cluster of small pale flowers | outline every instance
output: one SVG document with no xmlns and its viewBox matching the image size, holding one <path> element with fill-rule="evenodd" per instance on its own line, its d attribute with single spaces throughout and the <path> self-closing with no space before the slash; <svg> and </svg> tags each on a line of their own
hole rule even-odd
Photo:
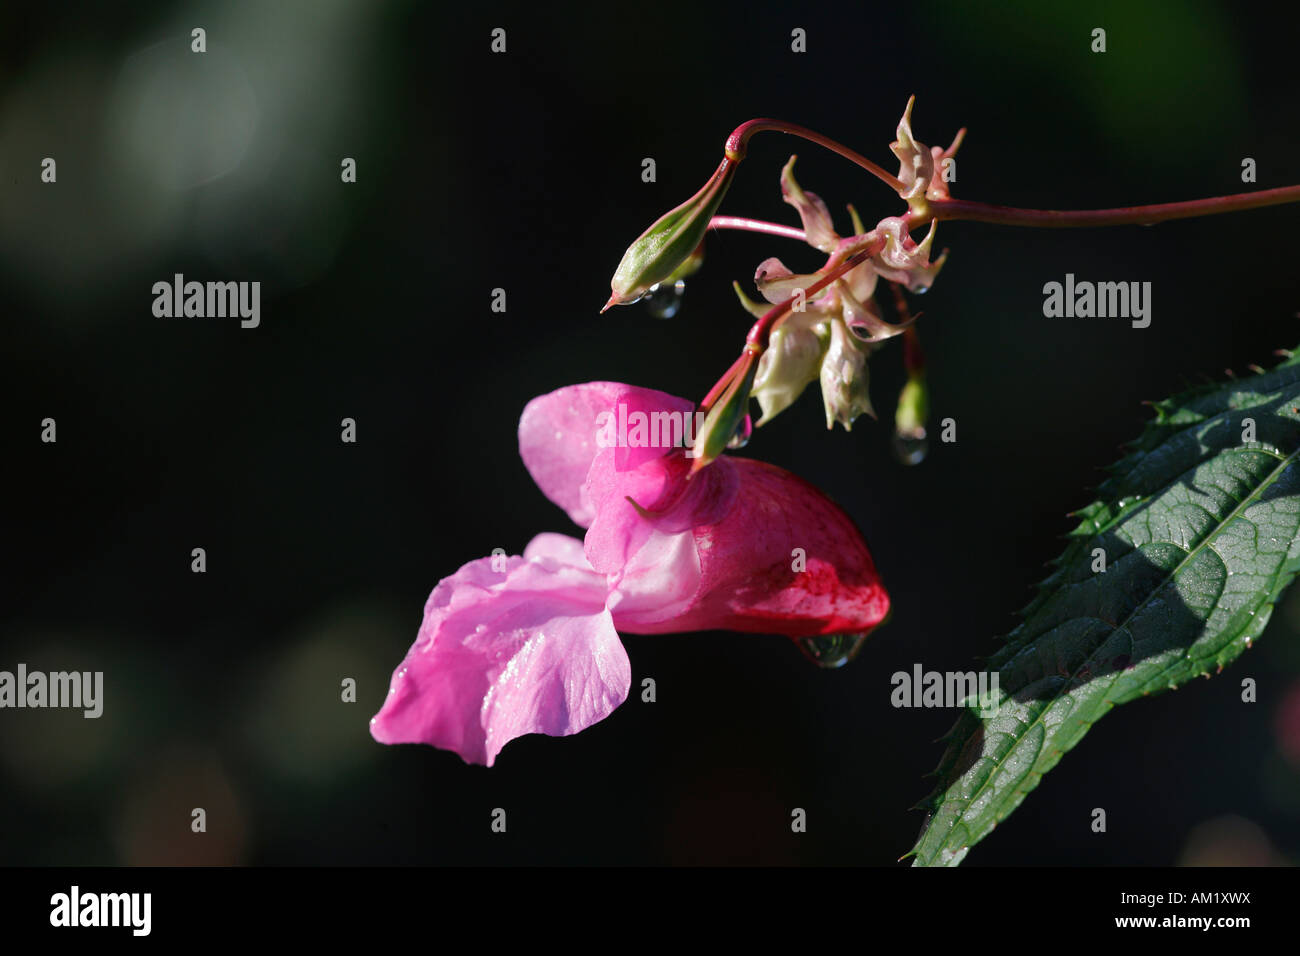
<svg viewBox="0 0 1300 956">
<path fill-rule="evenodd" d="M 865 231 L 855 209 L 848 207 L 855 232 L 846 238 L 837 233 L 824 200 L 800 187 L 793 174 L 795 156 L 783 168 L 781 180 L 783 199 L 798 211 L 808 243 L 829 256 L 825 266 L 813 274 L 795 275 L 778 258 L 768 258 L 756 269 L 755 284 L 768 305 L 748 299 L 737 285 L 736 290 L 744 307 L 759 317 L 772 307 L 795 296 L 793 311 L 774 328 L 757 368 L 752 394 L 762 408 L 761 426 L 794 402 L 809 383 L 820 380 L 828 428 L 839 422 L 848 430 L 860 413 L 874 415 L 868 391 L 867 359 L 884 341 L 903 332 L 913 320 L 913 316 L 892 324 L 882 317 L 874 295 L 881 276 L 917 294 L 927 291 L 946 259 L 946 253 L 931 261 L 935 222 L 919 244 L 909 236 L 908 218 L 926 213 L 928 200 L 949 198 L 948 187 L 941 174 L 941 161 L 956 152 L 960 139 L 946 150 L 917 143 L 910 132 L 910 101 L 890 148 L 900 160 L 901 197 L 909 203 L 909 214 L 882 219 L 872 231 Z M 874 250 L 869 258 L 805 301 L 801 292 L 854 255 L 868 249 Z"/>
</svg>

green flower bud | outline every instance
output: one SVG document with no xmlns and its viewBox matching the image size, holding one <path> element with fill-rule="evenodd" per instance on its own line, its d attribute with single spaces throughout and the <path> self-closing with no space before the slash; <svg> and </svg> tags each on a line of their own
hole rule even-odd
<svg viewBox="0 0 1300 956">
<path fill-rule="evenodd" d="M 680 270 L 696 256 L 709 224 L 730 184 L 738 163 L 725 157 L 717 170 L 705 185 L 691 199 L 660 217 L 628 248 L 611 281 L 612 296 L 604 307 L 635 302 L 655 284 L 682 277 Z"/>
<path fill-rule="evenodd" d="M 704 258 L 704 244 L 702 240 L 694 251 L 666 278 L 660 282 L 660 285 L 669 285 L 692 275 L 702 267 Z"/>
<path fill-rule="evenodd" d="M 924 438 L 926 433 L 925 426 L 928 416 L 928 391 L 923 374 L 912 374 L 904 386 L 899 397 L 895 419 L 896 433 L 905 438 Z"/>
<path fill-rule="evenodd" d="M 692 473 L 699 470 L 710 463 L 724 452 L 746 418 L 757 364 L 757 353 L 747 346 L 741 360 L 737 363 L 729 383 L 723 392 L 708 410 L 697 435 L 692 450 L 695 460 L 692 466 Z"/>
</svg>

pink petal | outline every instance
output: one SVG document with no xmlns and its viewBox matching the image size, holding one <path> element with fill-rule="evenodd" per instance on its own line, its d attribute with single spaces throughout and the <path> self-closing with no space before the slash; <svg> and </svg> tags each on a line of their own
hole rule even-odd
<svg viewBox="0 0 1300 956">
<path fill-rule="evenodd" d="M 523 555 L 526 560 L 533 559 L 549 560 L 564 565 L 590 570 L 590 566 L 585 555 L 582 541 L 567 535 L 545 532 L 535 536 L 526 547 Z"/>
<path fill-rule="evenodd" d="M 932 222 L 925 238 L 918 244 L 911 237 L 905 220 L 900 217 L 887 217 L 878 223 L 876 230 L 885 240 L 885 246 L 873 259 L 876 272 L 888 280 L 902 284 L 911 291 L 925 291 L 932 285 L 946 258 L 946 253 L 933 261 L 929 259 L 936 224 Z"/>
<path fill-rule="evenodd" d="M 689 540 L 699 564 L 697 591 L 682 609 L 679 596 L 674 594 L 676 614 L 667 617 L 653 609 L 652 590 L 665 584 L 645 575 L 646 591 L 636 591 L 627 583 L 628 594 L 622 604 L 611 604 L 617 627 L 632 634 L 716 629 L 801 636 L 869 631 L 881 622 L 889 611 L 889 601 L 860 532 L 846 514 L 814 487 L 784 470 L 748 458 L 718 459 L 692 481 L 723 466 L 732 472 L 720 481 L 735 482 L 721 515 L 706 494 L 696 501 L 691 530 L 678 533 Z M 593 554 L 592 535 L 606 518 L 602 512 L 588 533 L 587 552 Z M 682 517 L 671 512 L 664 533 L 678 526 Z M 802 549 L 803 570 L 796 570 L 797 549 Z M 637 564 L 640 557 L 634 550 L 628 557 L 629 565 Z M 647 535 L 632 535 L 629 540 L 649 540 Z M 677 551 L 688 551 L 684 542 L 677 543 Z"/>
<path fill-rule="evenodd" d="M 582 557 L 577 540 L 542 534 L 529 545 L 528 556 L 505 558 L 503 570 L 492 570 L 493 557 L 475 560 L 438 584 L 428 600 L 419 636 L 393 675 L 388 698 L 370 725 L 374 738 L 384 743 L 423 743 L 456 751 L 467 762 L 491 765 L 504 744 L 528 732 L 559 736 L 575 733 L 608 716 L 626 697 L 630 684 L 630 665 L 605 605 L 605 577 L 571 561 Z"/>
<path fill-rule="evenodd" d="M 794 178 L 793 171 L 796 157 L 792 156 L 782 171 L 781 184 L 783 200 L 797 210 L 804 228 L 808 243 L 823 252 L 830 253 L 834 251 L 840 238 L 834 229 L 830 214 L 824 201 L 814 193 L 803 190 Z"/>
<path fill-rule="evenodd" d="M 645 622 L 671 622 L 689 611 L 701 588 L 701 564 L 692 533 L 694 524 L 720 517 L 730 506 L 737 490 L 730 461 L 716 462 L 688 482 L 690 462 L 683 454 L 645 466 L 636 478 L 644 481 L 646 470 L 664 478 L 663 494 L 632 499 L 649 503 L 653 516 L 648 519 L 628 502 L 617 497 L 620 491 L 635 491 L 630 479 L 617 483 L 584 541 L 589 558 L 607 573 L 610 590 L 607 607 L 618 616 Z"/>
<path fill-rule="evenodd" d="M 877 274 L 871 260 L 867 260 L 849 271 L 844 277 L 854 297 L 860 302 L 865 302 L 874 296 L 877 283 Z"/>
<path fill-rule="evenodd" d="M 780 304 L 791 298 L 797 289 L 805 289 L 816 282 L 821 277 L 816 274 L 793 274 L 777 257 L 770 257 L 758 265 L 755 274 L 755 285 L 762 296 L 771 304 Z"/>
<path fill-rule="evenodd" d="M 910 122 L 915 97 L 909 99 L 896 131 L 897 139 L 890 144 L 890 149 L 901 162 L 898 177 L 904 188 L 898 194 L 911 204 L 913 200 L 924 195 L 931 183 L 934 172 L 934 159 L 931 149 L 913 138 Z"/>
<path fill-rule="evenodd" d="M 719 519 L 730 507 L 737 490 L 730 460 L 720 459 L 688 481 L 691 460 L 682 452 L 642 462 L 637 468 L 619 468 L 612 450 L 598 455 L 588 476 L 587 493 L 597 512 L 585 539 L 585 552 L 594 569 L 607 575 L 610 589 L 609 608 L 638 621 L 670 621 L 688 611 L 700 588 L 700 563 L 690 530 L 696 523 Z"/>
<path fill-rule="evenodd" d="M 562 388 L 534 399 L 525 407 L 518 429 L 521 458 L 532 477 L 546 496 L 566 511 L 576 524 L 587 527 L 595 514 L 583 496 L 583 486 L 592 461 L 602 445 L 617 442 L 620 405 L 629 413 L 633 411 L 689 412 L 692 404 L 661 392 L 609 382 L 594 382 Z"/>
</svg>

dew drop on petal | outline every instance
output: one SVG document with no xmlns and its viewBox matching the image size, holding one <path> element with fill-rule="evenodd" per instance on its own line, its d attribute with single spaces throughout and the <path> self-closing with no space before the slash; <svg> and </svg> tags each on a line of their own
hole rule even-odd
<svg viewBox="0 0 1300 956">
<path fill-rule="evenodd" d="M 805 656 L 820 668 L 835 669 L 843 666 L 855 657 L 865 642 L 867 636 L 864 632 L 856 634 L 844 634 L 826 635 L 798 638 L 796 642 Z"/>
<path fill-rule="evenodd" d="M 684 294 L 686 285 L 685 280 L 678 280 L 667 287 L 660 284 L 653 285 L 643 298 L 646 303 L 647 310 L 652 317 L 660 319 L 671 319 L 679 312 Z"/>
</svg>

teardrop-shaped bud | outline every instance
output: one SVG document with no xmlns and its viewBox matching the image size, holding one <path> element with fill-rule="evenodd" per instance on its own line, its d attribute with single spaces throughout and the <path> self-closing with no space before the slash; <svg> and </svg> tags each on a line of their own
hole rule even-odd
<svg viewBox="0 0 1300 956">
<path fill-rule="evenodd" d="M 915 374 L 910 376 L 900 393 L 895 418 L 896 434 L 906 438 L 923 438 L 926 433 L 925 427 L 928 416 L 928 391 L 924 374 Z"/>
<path fill-rule="evenodd" d="M 748 413 L 749 402 L 756 369 L 758 354 L 757 347 L 747 345 L 744 353 L 734 368 L 729 383 L 707 411 L 690 453 L 694 459 L 691 469 L 692 473 L 699 471 L 724 452 L 742 425 Z"/>
<path fill-rule="evenodd" d="M 602 311 L 614 305 L 635 302 L 655 284 L 684 276 L 680 270 L 696 255 L 708 228 L 709 223 L 733 179 L 738 162 L 725 157 L 717 170 L 694 196 L 658 219 L 627 249 L 611 281 L 612 295 Z"/>
</svg>

